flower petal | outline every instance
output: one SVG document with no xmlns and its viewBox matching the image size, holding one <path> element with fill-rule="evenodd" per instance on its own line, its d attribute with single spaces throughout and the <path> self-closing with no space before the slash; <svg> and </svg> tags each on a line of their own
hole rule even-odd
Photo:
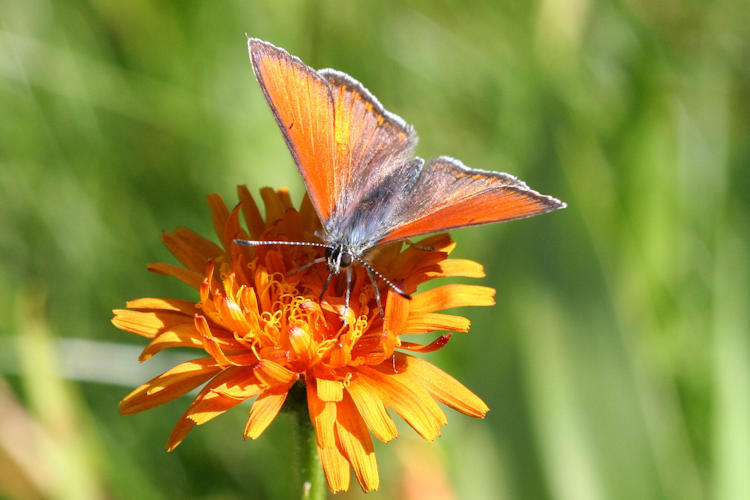
<svg viewBox="0 0 750 500">
<path fill-rule="evenodd" d="M 334 493 L 348 490 L 350 481 L 349 468 L 349 463 L 337 446 L 334 445 L 326 447 L 322 447 L 318 443 L 318 453 L 330 490 Z"/>
<path fill-rule="evenodd" d="M 165 311 L 136 311 L 124 309 L 117 309 L 112 311 L 115 316 L 111 319 L 112 324 L 118 328 L 134 333 L 147 338 L 153 338 L 165 331 L 181 327 L 184 325 L 192 323 L 192 318 L 179 312 Z"/>
<path fill-rule="evenodd" d="M 439 275 L 443 277 L 457 277 L 482 278 L 486 276 L 486 274 L 482 265 L 474 261 L 466 259 L 446 259 L 438 263 L 440 270 Z"/>
<path fill-rule="evenodd" d="M 146 347 L 141 353 L 139 357 L 140 362 L 146 361 L 159 352 L 165 349 L 175 347 L 202 348 L 204 344 L 194 326 L 190 324 L 181 324 L 168 329 L 157 335 Z"/>
<path fill-rule="evenodd" d="M 245 367 L 232 367 L 225 370 L 214 378 L 204 387 L 178 422 L 173 430 L 167 443 L 167 451 L 171 451 L 180 444 L 189 431 L 195 426 L 205 423 L 242 402 L 245 398 L 227 396 L 227 391 L 237 397 L 242 390 L 248 398 L 255 396 L 260 389 L 253 376 L 251 368 Z"/>
<path fill-rule="evenodd" d="M 396 353 L 396 369 L 403 373 L 407 373 L 421 380 L 421 383 L 430 394 L 439 401 L 469 416 L 483 418 L 489 410 L 488 406 L 477 396 L 454 378 L 444 372 L 434 365 L 420 358 L 400 353 Z"/>
<path fill-rule="evenodd" d="M 436 351 L 440 349 L 446 345 L 450 339 L 452 335 L 442 335 L 429 344 L 425 345 L 402 341 L 399 347 L 401 349 L 405 349 L 414 352 L 427 353 Z"/>
<path fill-rule="evenodd" d="M 303 230 L 309 230 L 311 234 L 316 230 L 320 228 L 320 221 L 309 197 L 308 193 L 305 193 L 301 203 L 299 211 L 300 215 L 300 223 Z"/>
<path fill-rule="evenodd" d="M 330 402 L 337 402 L 342 400 L 343 394 L 343 385 L 342 381 L 323 378 L 319 376 L 316 379 L 318 397 L 323 401 Z"/>
<path fill-rule="evenodd" d="M 470 320 L 464 317 L 439 313 L 415 313 L 410 315 L 401 333 L 402 334 L 418 334 L 444 330 L 460 332 L 468 332 L 470 325 Z"/>
<path fill-rule="evenodd" d="M 128 301 L 125 305 L 130 309 L 153 310 L 160 310 L 180 312 L 191 317 L 198 309 L 195 302 L 177 299 L 159 298 L 141 298 Z"/>
<path fill-rule="evenodd" d="M 133 414 L 171 401 L 185 394 L 194 388 L 203 383 L 217 373 L 220 369 L 213 358 L 207 357 L 184 362 L 174 367 L 142 385 L 133 391 L 120 402 L 119 406 L 121 414 Z"/>
<path fill-rule="evenodd" d="M 173 451 L 184 439 L 189 432 L 191 430 L 196 426 L 195 422 L 185 417 L 182 417 L 175 426 L 167 442 L 166 449 L 169 452 Z"/>
<path fill-rule="evenodd" d="M 162 242 L 179 261 L 188 269 L 197 272 L 202 272 L 205 268 L 206 262 L 214 258 L 222 253 L 221 249 L 213 243 L 186 229 L 179 230 L 174 233 L 162 232 Z"/>
<path fill-rule="evenodd" d="M 312 377 L 306 377 L 306 390 L 309 414 L 316 432 L 316 438 L 319 448 L 328 448 L 335 447 L 335 437 L 333 431 L 333 425 L 336 418 L 336 404 L 331 402 L 324 402 L 318 397 L 316 387 L 316 380 Z"/>
<path fill-rule="evenodd" d="M 468 306 L 486 306 L 495 304 L 494 298 L 495 290 L 488 287 L 474 285 L 454 284 L 450 284 L 437 287 L 433 289 L 414 295 L 410 304 L 410 311 L 412 314 L 417 313 L 428 313 L 450 308 Z"/>
<path fill-rule="evenodd" d="M 227 249 L 230 247 L 231 241 L 225 241 L 225 228 L 227 220 L 229 216 L 229 211 L 220 195 L 216 194 L 207 195 L 207 202 L 212 213 L 214 229 L 217 236 L 220 240 L 224 248 Z"/>
<path fill-rule="evenodd" d="M 198 332 L 202 339 L 202 346 L 206 352 L 212 356 L 223 369 L 233 364 L 225 354 L 216 338 L 212 333 L 207 321 L 206 318 L 200 315 L 196 315 L 194 319 L 194 326 L 196 331 Z"/>
<path fill-rule="evenodd" d="M 389 289 L 385 309 L 385 321 L 383 327 L 383 331 L 388 333 L 399 334 L 404 328 L 409 317 L 411 305 L 411 301 L 403 297 L 391 289 Z"/>
<path fill-rule="evenodd" d="M 197 272 L 184 269 L 183 268 L 167 264 L 159 263 L 155 263 L 147 266 L 148 270 L 159 274 L 171 276 L 185 283 L 195 289 L 199 289 L 200 285 L 203 280 L 203 275 Z"/>
<path fill-rule="evenodd" d="M 365 492 L 378 489 L 379 483 L 379 477 L 376 459 L 371 438 L 366 425 L 348 393 L 337 406 L 337 414 L 336 425 L 337 441 L 341 450 L 347 458 L 362 488 Z"/>
<path fill-rule="evenodd" d="M 280 364 L 268 359 L 262 359 L 254 368 L 255 374 L 260 381 L 267 387 L 273 387 L 279 385 L 292 383 L 298 379 L 298 374 L 286 368 Z"/>
<path fill-rule="evenodd" d="M 362 417 L 370 430 L 380 441 L 387 442 L 394 438 L 399 434 L 395 423 L 390 416 L 387 411 L 375 388 L 373 388 L 365 378 L 360 376 L 355 372 L 347 387 L 347 391 L 356 406 L 359 413 Z"/>
<path fill-rule="evenodd" d="M 259 191 L 264 202 L 266 213 L 266 225 L 270 225 L 282 218 L 286 209 L 283 202 L 276 191 L 269 187 L 264 187 Z"/>
<path fill-rule="evenodd" d="M 252 238 L 256 239 L 260 238 L 263 233 L 265 228 L 265 224 L 255 201 L 246 186 L 238 186 L 237 190 L 241 205 L 241 209 L 250 234 Z"/>
<path fill-rule="evenodd" d="M 293 205 L 290 194 L 289 189 L 285 187 L 282 187 L 276 190 L 277 195 L 285 211 L 289 209 L 293 209 Z"/>
<path fill-rule="evenodd" d="M 387 374 L 367 366 L 361 366 L 359 371 L 377 391 L 379 396 L 387 406 L 391 408 L 398 414 L 425 439 L 431 441 L 440 435 L 440 427 L 447 422 L 445 415 L 424 388 L 420 386 L 420 381 L 411 377 L 407 378 L 395 373 Z M 390 361 L 382 364 L 389 365 Z"/>
<path fill-rule="evenodd" d="M 257 398 L 252 407 L 250 412 L 244 433 L 244 437 L 254 439 L 259 437 L 275 418 L 285 402 L 291 384 L 285 384 L 265 391 Z"/>
</svg>

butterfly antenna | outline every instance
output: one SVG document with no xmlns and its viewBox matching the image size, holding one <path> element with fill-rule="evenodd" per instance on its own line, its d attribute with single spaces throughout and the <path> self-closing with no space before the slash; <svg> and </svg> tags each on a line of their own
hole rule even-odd
<svg viewBox="0 0 750 500">
<path fill-rule="evenodd" d="M 253 240 L 233 239 L 234 243 L 245 246 L 279 245 L 302 246 L 310 246 L 330 248 L 330 245 L 324 243 L 314 242 L 296 242 L 292 241 L 270 240 Z"/>
<path fill-rule="evenodd" d="M 387 284 L 391 288 L 404 298 L 411 300 L 411 296 L 393 283 L 380 273 L 376 270 L 366 261 L 360 257 L 354 256 L 354 258 L 364 266 L 367 270 L 375 275 Z"/>
<path fill-rule="evenodd" d="M 377 283 L 376 276 L 386 283 L 391 288 L 404 298 L 411 300 L 411 296 L 393 283 L 375 269 L 366 261 L 360 257 L 354 256 L 357 261 L 364 266 L 368 274 L 373 285 L 375 296 L 380 312 L 381 318 L 385 321 L 385 316 L 381 301 L 378 284 Z"/>
</svg>

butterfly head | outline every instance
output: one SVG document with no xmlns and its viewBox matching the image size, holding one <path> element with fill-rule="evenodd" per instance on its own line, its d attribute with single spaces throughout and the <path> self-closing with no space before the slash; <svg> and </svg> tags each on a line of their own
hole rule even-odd
<svg viewBox="0 0 750 500">
<path fill-rule="evenodd" d="M 328 269 L 333 274 L 338 274 L 341 270 L 350 266 L 355 259 L 354 255 L 351 249 L 344 245 L 339 244 L 327 247 L 325 253 Z"/>
</svg>

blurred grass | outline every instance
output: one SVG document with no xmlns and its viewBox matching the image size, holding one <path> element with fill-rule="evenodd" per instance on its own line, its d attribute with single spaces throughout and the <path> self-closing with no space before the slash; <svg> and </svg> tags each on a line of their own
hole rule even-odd
<svg viewBox="0 0 750 500">
<path fill-rule="evenodd" d="M 232 204 L 236 184 L 289 186 L 299 200 L 303 188 L 246 61 L 245 33 L 272 41 L 317 67 L 333 67 L 352 74 L 420 132 L 419 155 L 450 154 L 473 167 L 508 171 L 570 204 L 566 211 L 526 221 L 455 232 L 459 256 L 480 261 L 488 268 L 485 283 L 498 288 L 498 306 L 467 313 L 474 327 L 431 358 L 483 397 L 493 410 L 483 422 L 452 413 L 443 438 L 431 445 L 457 498 L 750 498 L 750 363 L 748 261 L 750 130 L 750 4 L 740 0 L 666 2 L 561 0 L 529 2 L 239 2 L 0 0 L 0 333 L 6 341 L 0 369 L 28 422 L 49 432 L 55 449 L 70 449 L 76 459 L 46 466 L 78 475 L 47 475 L 44 495 L 66 499 L 64 476 L 78 481 L 90 497 L 288 498 L 289 424 L 282 416 L 257 443 L 240 440 L 245 412 L 239 408 L 196 431 L 171 455 L 162 448 L 187 399 L 132 417 L 119 417 L 116 404 L 130 389 L 114 385 L 104 370 L 100 382 L 60 381 L 54 369 L 56 337 L 139 344 L 141 340 L 109 326 L 110 309 L 140 295 L 193 298 L 187 287 L 145 272 L 145 263 L 172 260 L 159 241 L 160 230 L 184 226 L 212 235 L 204 195 L 218 191 Z M 403 493 L 404 457 L 417 456 L 413 432 L 405 428 L 399 441 L 378 449 L 383 498 Z M 66 418 L 67 433 L 51 432 L 50 414 Z M 73 351 L 65 363 L 91 364 L 84 351 Z M 0 495 L 30 496 L 24 486 L 0 488 Z M 30 436 L 32 455 L 56 456 Z M 119 369 L 136 358 L 111 359 Z M 0 457 L 14 456 L 5 440 Z"/>
</svg>

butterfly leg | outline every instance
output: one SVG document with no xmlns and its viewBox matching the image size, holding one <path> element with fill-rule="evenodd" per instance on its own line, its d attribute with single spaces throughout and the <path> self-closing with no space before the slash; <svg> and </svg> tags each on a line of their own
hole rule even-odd
<svg viewBox="0 0 750 500">
<path fill-rule="evenodd" d="M 334 274 L 330 271 L 326 279 L 323 287 L 321 292 L 319 300 L 323 301 L 322 300 L 324 295 L 329 285 Z"/>
<path fill-rule="evenodd" d="M 434 251 L 436 247 L 432 246 L 426 246 L 420 245 L 415 243 L 410 240 L 406 240 L 405 243 L 412 247 L 413 247 L 419 250 L 426 251 Z"/>
<path fill-rule="evenodd" d="M 352 270 L 350 266 L 346 268 L 346 287 L 345 304 L 347 313 L 349 309 L 351 290 L 352 280 Z"/>
<path fill-rule="evenodd" d="M 327 261 L 326 257 L 320 257 L 315 259 L 288 273 L 288 277 L 289 276 L 295 275 L 304 271 L 314 265 L 323 262 Z"/>
</svg>

